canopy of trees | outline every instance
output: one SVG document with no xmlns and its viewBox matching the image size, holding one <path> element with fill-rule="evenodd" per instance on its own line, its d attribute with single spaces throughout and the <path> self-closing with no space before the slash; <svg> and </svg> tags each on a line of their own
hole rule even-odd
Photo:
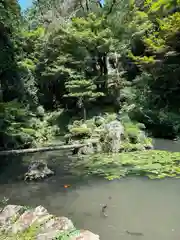
<svg viewBox="0 0 180 240">
<path fill-rule="evenodd" d="M 109 106 L 116 112 L 128 114 L 135 121 L 143 122 L 154 136 L 173 138 L 180 134 L 180 110 L 179 106 L 180 96 L 180 55 L 180 0 L 105 0 L 104 2 L 97 0 L 37 0 L 33 2 L 32 7 L 22 13 L 17 0 L 2 0 L 0 4 L 0 117 L 0 132 L 1 148 L 5 149 L 21 147 L 29 147 L 38 142 L 42 142 L 58 130 L 53 127 L 54 114 L 63 109 L 74 115 L 80 114 L 81 118 L 87 118 L 92 110 Z"/>
</svg>

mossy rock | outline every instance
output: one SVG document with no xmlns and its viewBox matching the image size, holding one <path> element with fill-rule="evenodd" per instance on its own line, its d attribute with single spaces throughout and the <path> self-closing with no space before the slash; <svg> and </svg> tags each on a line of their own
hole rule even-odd
<svg viewBox="0 0 180 240">
<path fill-rule="evenodd" d="M 83 142 L 86 139 L 92 138 L 99 139 L 99 142 L 101 145 L 102 152 L 111 152 L 113 151 L 115 144 L 118 152 L 120 147 L 120 152 L 125 151 L 123 152 L 128 152 L 148 149 L 146 150 L 152 149 L 152 144 L 143 131 L 145 127 L 143 123 L 136 123 L 132 122 L 128 116 L 123 116 L 119 122 L 117 119 L 117 114 L 107 114 L 107 113 L 102 116 L 96 116 L 92 118 L 85 121 L 78 121 L 76 120 L 68 127 L 69 131 L 65 136 L 66 143 L 69 143 L 78 140 Z M 114 123 L 118 123 L 115 125 L 120 125 L 124 128 L 120 138 L 119 139 L 119 148 L 118 148 L 117 135 L 118 134 L 113 134 L 113 138 L 109 136 L 106 127 Z M 112 126 L 112 130 L 114 129 Z M 116 145 L 115 143 L 116 140 Z"/>
</svg>

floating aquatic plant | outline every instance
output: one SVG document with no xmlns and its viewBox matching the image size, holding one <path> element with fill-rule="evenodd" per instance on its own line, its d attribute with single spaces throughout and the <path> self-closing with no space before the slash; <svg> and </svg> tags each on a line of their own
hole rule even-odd
<svg viewBox="0 0 180 240">
<path fill-rule="evenodd" d="M 80 175 L 92 175 L 101 176 L 105 178 L 110 180 L 119 178 L 131 175 L 137 175 L 146 176 L 152 179 L 155 178 L 176 177 L 180 176 L 180 152 L 170 152 L 164 151 L 150 150 L 148 151 L 143 151 L 127 152 L 115 154 L 97 154 L 83 158 L 78 161 L 73 162 L 71 166 L 72 168 L 72 172 L 78 173 Z"/>
</svg>

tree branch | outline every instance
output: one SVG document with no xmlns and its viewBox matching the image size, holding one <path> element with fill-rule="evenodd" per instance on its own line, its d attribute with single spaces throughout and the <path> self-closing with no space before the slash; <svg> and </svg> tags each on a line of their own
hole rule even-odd
<svg viewBox="0 0 180 240">
<path fill-rule="evenodd" d="M 112 3 L 109 10 L 106 14 L 106 19 L 108 15 L 112 12 L 113 8 L 115 5 L 117 1 L 118 0 L 112 0 Z"/>
<path fill-rule="evenodd" d="M 82 8 L 83 12 L 85 11 L 81 0 L 80 1 L 79 3 L 81 8 Z"/>
<path fill-rule="evenodd" d="M 97 0 L 97 2 L 96 3 L 101 7 L 99 8 L 103 8 L 103 6 L 101 2 L 101 0 Z"/>
<path fill-rule="evenodd" d="M 86 0 L 86 9 L 88 13 L 89 11 L 89 5 L 88 0 Z"/>
</svg>

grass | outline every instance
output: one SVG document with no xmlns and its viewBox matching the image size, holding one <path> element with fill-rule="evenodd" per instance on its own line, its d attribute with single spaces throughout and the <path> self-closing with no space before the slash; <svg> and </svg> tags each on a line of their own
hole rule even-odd
<svg viewBox="0 0 180 240">
<path fill-rule="evenodd" d="M 99 154 L 93 155 L 72 163 L 71 167 L 73 173 L 80 175 L 92 175 L 101 176 L 107 179 L 111 180 L 120 178 L 132 175 L 136 175 L 145 176 L 149 177 L 150 179 L 170 177 L 174 177 L 178 178 L 180 175 L 180 152 L 170 152 L 164 151 L 150 150 L 148 151 L 143 151 L 127 152 L 116 154 Z"/>
</svg>

